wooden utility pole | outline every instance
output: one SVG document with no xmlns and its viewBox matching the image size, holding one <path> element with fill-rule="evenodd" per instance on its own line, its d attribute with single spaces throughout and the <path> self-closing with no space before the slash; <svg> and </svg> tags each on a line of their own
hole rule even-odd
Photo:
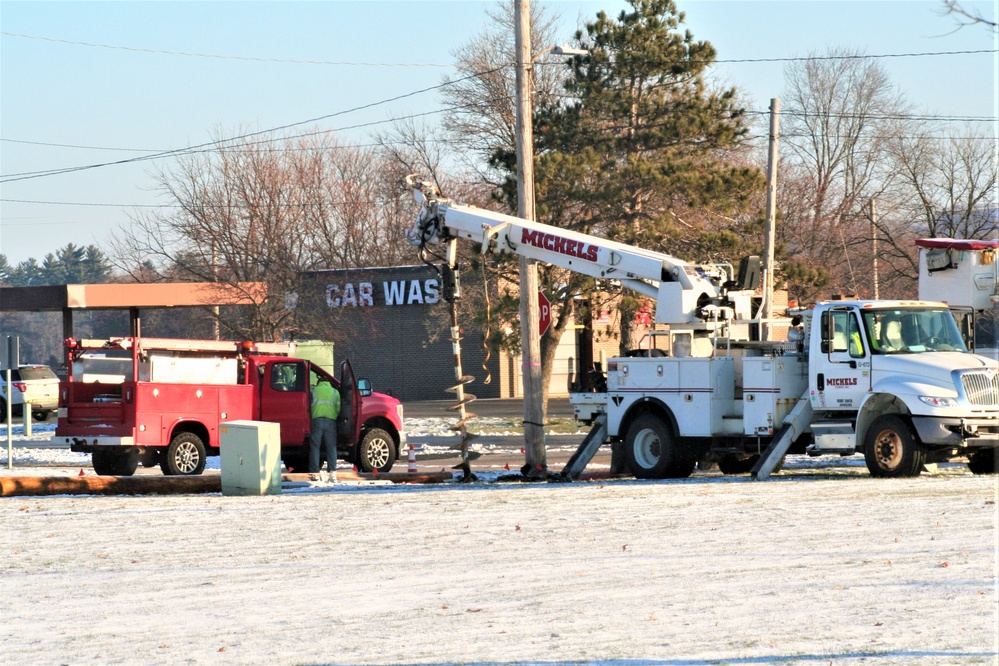
<svg viewBox="0 0 999 666">
<path fill-rule="evenodd" d="M 877 228 L 876 223 L 877 219 L 876 202 L 876 198 L 872 198 L 870 203 L 871 213 L 872 254 L 873 256 L 872 264 L 873 274 L 873 299 L 879 300 L 879 272 L 878 261 L 877 238 Z"/>
<path fill-rule="evenodd" d="M 779 116 L 779 99 L 771 98 L 771 107 L 767 172 L 767 182 L 765 246 L 763 276 L 763 305 L 760 316 L 764 321 L 772 318 L 774 284 L 775 226 L 776 206 L 776 194 Z M 761 340 L 769 340 L 771 327 L 768 321 L 761 326 Z"/>
<path fill-rule="evenodd" d="M 547 470 L 544 423 L 545 419 L 543 393 L 539 327 L 538 291 L 539 283 L 536 263 L 521 256 L 519 262 L 520 284 L 520 305 L 522 352 L 522 368 L 524 408 L 525 465 L 522 471 L 527 477 L 543 477 Z M 530 15 L 529 0 L 517 0 L 515 4 L 516 84 L 516 144 L 518 199 L 518 217 L 533 221 L 535 217 L 533 153 L 532 66 Z"/>
</svg>

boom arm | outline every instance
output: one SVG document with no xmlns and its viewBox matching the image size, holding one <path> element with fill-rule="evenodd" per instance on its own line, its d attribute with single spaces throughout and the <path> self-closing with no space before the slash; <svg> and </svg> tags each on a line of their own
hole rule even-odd
<svg viewBox="0 0 999 666">
<path fill-rule="evenodd" d="M 433 184 L 417 181 L 411 175 L 405 180 L 413 189 L 415 199 L 421 206 L 420 214 L 406 236 L 410 243 L 422 247 L 461 237 L 481 244 L 483 253 L 511 253 L 571 270 L 593 277 L 617 280 L 624 286 L 657 301 L 656 323 L 667 324 L 701 323 L 700 310 L 708 304 L 720 305 L 729 274 L 719 266 L 694 265 L 664 254 L 630 246 L 606 239 L 453 202 L 440 196 Z M 749 314 L 737 308 L 740 318 Z"/>
</svg>

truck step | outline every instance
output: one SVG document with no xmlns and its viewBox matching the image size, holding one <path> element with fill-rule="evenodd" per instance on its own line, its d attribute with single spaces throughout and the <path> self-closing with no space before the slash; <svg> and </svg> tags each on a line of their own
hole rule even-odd
<svg viewBox="0 0 999 666">
<path fill-rule="evenodd" d="M 778 466 L 797 437 L 805 432 L 813 413 L 809 399 L 807 388 L 796 405 L 787 416 L 769 445 L 751 471 L 752 477 L 756 480 L 766 480 Z"/>
<path fill-rule="evenodd" d="M 815 442 L 807 448 L 809 455 L 836 454 L 842 454 L 847 451 L 853 453 L 855 445 L 855 432 L 853 423 L 849 421 L 822 421 L 811 424 L 811 428 Z"/>
</svg>

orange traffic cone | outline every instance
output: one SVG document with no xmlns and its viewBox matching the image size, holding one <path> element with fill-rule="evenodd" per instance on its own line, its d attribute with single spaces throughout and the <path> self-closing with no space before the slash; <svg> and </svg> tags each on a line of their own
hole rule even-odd
<svg viewBox="0 0 999 666">
<path fill-rule="evenodd" d="M 415 473 L 418 471 L 416 461 L 416 457 L 415 450 L 414 446 L 410 442 L 408 452 L 408 473 Z"/>
<path fill-rule="evenodd" d="M 77 475 L 81 477 L 86 475 L 83 469 L 81 468 L 79 474 Z"/>
</svg>

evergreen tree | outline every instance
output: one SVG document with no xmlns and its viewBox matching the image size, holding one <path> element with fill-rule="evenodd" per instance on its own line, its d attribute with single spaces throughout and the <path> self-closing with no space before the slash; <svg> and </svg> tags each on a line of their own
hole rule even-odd
<svg viewBox="0 0 999 666">
<path fill-rule="evenodd" d="M 685 18 L 672 0 L 631 0 L 632 11 L 623 11 L 615 21 L 602 12 L 575 37 L 588 54 L 573 58 L 566 86 L 567 102 L 542 107 L 536 119 L 538 218 L 692 260 L 738 260 L 728 252 L 745 250 L 745 243 L 736 242 L 759 223 L 744 215 L 763 189 L 765 180 L 757 169 L 743 165 L 741 150 L 748 126 L 734 89 L 712 92 L 703 79 L 716 54 L 707 41 L 695 41 L 689 30 L 681 31 Z M 629 345 L 631 315 L 641 304 L 636 298 L 622 300 L 622 349 Z M 710 256 L 692 256 L 682 250 L 707 250 Z"/>
<path fill-rule="evenodd" d="M 19 263 L 11 272 L 11 286 L 37 286 L 45 284 L 44 279 L 44 271 L 35 258 L 30 258 L 27 260 Z"/>
</svg>

